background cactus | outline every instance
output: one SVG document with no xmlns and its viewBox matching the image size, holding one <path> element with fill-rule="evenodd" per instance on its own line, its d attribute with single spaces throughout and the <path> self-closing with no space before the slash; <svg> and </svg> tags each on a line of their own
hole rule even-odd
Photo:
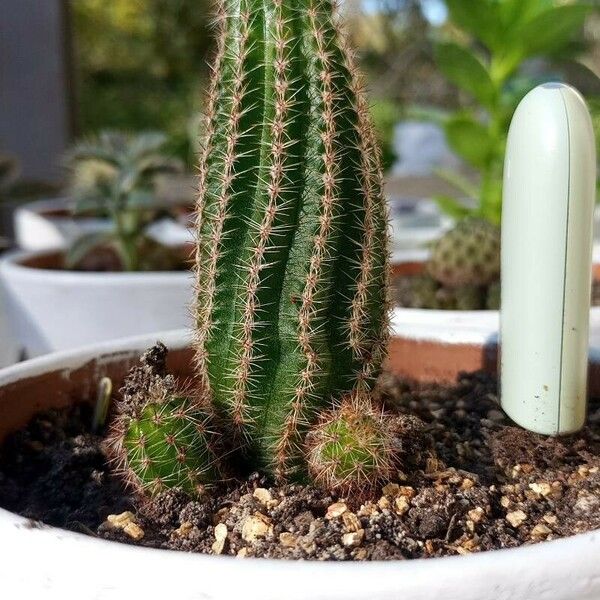
<svg viewBox="0 0 600 600">
<path fill-rule="evenodd" d="M 197 355 L 199 370 L 218 414 L 227 425 L 234 440 L 246 448 L 258 467 L 279 478 L 294 476 L 303 467 L 302 440 L 318 411 L 349 390 L 369 388 L 379 369 L 387 342 L 387 215 L 381 188 L 379 160 L 365 102 L 349 51 L 344 48 L 330 0 L 226 0 L 219 3 L 219 44 L 207 106 L 198 209 L 197 291 Z"/>
<path fill-rule="evenodd" d="M 486 221 L 472 217 L 468 217 L 457 224 L 454 228 L 447 232 L 433 244 L 430 259 L 426 262 L 424 274 L 399 279 L 395 286 L 395 298 L 400 305 L 409 308 L 423 308 L 443 310 L 478 310 L 499 308 L 500 248 L 500 232 L 498 227 Z"/>
<path fill-rule="evenodd" d="M 485 286 L 497 280 L 500 274 L 500 233 L 499 228 L 484 220 L 473 218 L 468 218 L 459 222 L 456 226 L 441 237 L 433 246 L 431 257 L 428 263 L 428 270 L 432 277 L 443 285 L 452 288 L 457 288 L 463 286 Z"/>
<path fill-rule="evenodd" d="M 153 496 L 168 488 L 179 488 L 191 496 L 199 495 L 206 486 L 218 480 L 219 476 L 213 445 L 214 433 L 209 426 L 210 414 L 207 408 L 199 405 L 192 394 L 178 390 L 174 379 L 165 371 L 166 348 L 159 344 L 143 355 L 141 366 L 133 369 L 122 391 L 123 397 L 116 407 L 116 413 L 109 436 L 109 448 L 126 480 L 140 494 Z"/>
<path fill-rule="evenodd" d="M 359 392 L 351 394 L 343 399 L 339 407 L 323 414 L 319 422 L 307 436 L 307 457 L 310 473 L 315 483 L 325 488 L 337 491 L 343 494 L 367 495 L 377 487 L 391 480 L 398 466 L 399 454 L 399 446 L 394 418 L 374 409 L 369 397 Z"/>
</svg>

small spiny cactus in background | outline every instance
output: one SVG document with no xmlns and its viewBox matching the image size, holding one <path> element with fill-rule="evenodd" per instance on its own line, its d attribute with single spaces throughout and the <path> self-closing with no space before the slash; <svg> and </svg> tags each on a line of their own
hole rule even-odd
<svg viewBox="0 0 600 600">
<path fill-rule="evenodd" d="M 395 418 L 376 410 L 372 405 L 369 396 L 358 392 L 344 397 L 339 406 L 322 414 L 320 420 L 309 433 L 306 441 L 309 472 L 314 482 L 323 488 L 350 495 L 367 495 L 377 487 L 391 480 L 398 468 L 399 448 Z"/>
<path fill-rule="evenodd" d="M 432 277 L 446 287 L 455 288 L 462 286 L 487 286 L 498 279 L 500 272 L 500 235 L 499 228 L 486 221 L 473 218 L 468 218 L 461 221 L 451 230 L 442 236 L 433 246 L 431 257 L 428 263 L 428 270 Z"/>
<path fill-rule="evenodd" d="M 486 299 L 486 292 L 484 288 L 474 285 L 463 285 L 452 289 L 455 301 L 455 310 L 472 310 L 481 308 L 485 305 Z"/>
<path fill-rule="evenodd" d="M 489 310 L 499 310 L 501 306 L 501 286 L 500 281 L 495 281 L 487 288 L 486 307 Z"/>
<path fill-rule="evenodd" d="M 388 279 L 387 216 L 378 157 L 367 106 L 349 51 L 344 46 L 331 0 L 223 0 L 218 9 L 219 44 L 208 101 L 200 176 L 200 196 L 198 209 L 197 292 L 197 359 L 200 376 L 229 435 L 245 451 L 250 464 L 283 481 L 304 473 L 303 437 L 320 412 L 350 390 L 368 391 L 378 373 L 387 345 L 387 283 Z"/>
<path fill-rule="evenodd" d="M 108 447 L 126 481 L 141 495 L 153 496 L 166 489 L 179 488 L 191 496 L 200 495 L 205 488 L 219 479 L 214 443 L 216 437 L 210 426 L 210 411 L 198 403 L 193 394 L 178 390 L 174 378 L 165 372 L 166 348 L 159 344 L 144 354 L 140 366 L 133 369 L 122 390 L 122 398 L 117 404 L 108 439 Z"/>
</svg>

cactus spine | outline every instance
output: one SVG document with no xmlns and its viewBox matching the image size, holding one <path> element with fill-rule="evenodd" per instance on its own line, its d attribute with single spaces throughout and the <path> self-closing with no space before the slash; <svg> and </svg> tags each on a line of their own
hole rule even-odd
<svg viewBox="0 0 600 600">
<path fill-rule="evenodd" d="M 216 412 L 229 427 L 232 436 L 265 471 L 282 479 L 295 475 L 304 465 L 301 440 L 319 411 L 346 391 L 369 388 L 381 364 L 387 339 L 387 216 L 381 188 L 379 161 L 366 107 L 349 52 L 343 47 L 330 0 L 223 0 L 218 11 L 219 44 L 207 106 L 206 135 L 200 169 L 197 268 L 197 360 L 204 385 L 209 389 Z"/>
</svg>

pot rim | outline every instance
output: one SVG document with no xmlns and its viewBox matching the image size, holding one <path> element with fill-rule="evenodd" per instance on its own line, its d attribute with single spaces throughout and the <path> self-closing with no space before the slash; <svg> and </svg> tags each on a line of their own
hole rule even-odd
<svg viewBox="0 0 600 600">
<path fill-rule="evenodd" d="M 101 272 L 68 271 L 61 269 L 46 269 L 24 265 L 23 260 L 40 259 L 63 252 L 59 249 L 36 251 L 16 250 L 5 253 L 0 258 L 0 275 L 7 278 L 18 278 L 22 280 L 33 280 L 37 283 L 46 282 L 50 284 L 75 285 L 87 284 L 92 285 L 104 285 L 108 282 L 118 284 L 128 285 L 136 283 L 166 284 L 193 278 L 192 270 L 172 271 L 126 272 L 109 271 Z"/>
<path fill-rule="evenodd" d="M 497 344 L 500 321 L 500 310 L 483 310 L 467 311 L 411 308 L 393 306 L 390 317 L 392 336 L 415 340 L 432 341 L 442 344 L 470 344 L 482 346 L 492 346 Z M 591 306 L 590 311 L 590 357 L 596 362 L 600 362 L 600 306 Z M 403 269 L 413 272 L 424 260 L 410 256 L 400 261 L 392 262 L 393 275 L 402 274 Z M 600 273 L 600 263 L 595 263 L 595 271 Z"/>
<path fill-rule="evenodd" d="M 354 570 L 366 573 L 385 575 L 391 572 L 426 578 L 429 571 L 442 568 L 450 573 L 457 566 L 465 568 L 470 566 L 473 570 L 510 568 L 527 563 L 528 557 L 538 561 L 550 560 L 560 554 L 562 562 L 568 563 L 567 557 L 571 557 L 573 564 L 587 563 L 587 572 L 600 573 L 597 561 L 594 557 L 600 549 L 600 529 L 564 538 L 516 548 L 489 551 L 463 556 L 395 561 L 363 562 L 347 564 L 343 563 L 311 561 L 295 561 L 260 559 L 230 562 L 232 557 L 221 557 L 151 548 L 142 548 L 105 540 L 96 539 L 81 533 L 72 532 L 48 525 L 33 526 L 31 520 L 0 508 L 0 530 L 9 526 L 15 535 L 15 528 L 42 536 L 76 544 L 86 543 L 100 550 L 119 548 L 121 552 L 135 551 L 138 556 L 158 556 L 190 565 L 194 561 L 233 565 L 251 564 L 251 569 L 269 570 L 275 566 L 296 575 L 312 572 L 316 569 L 320 571 L 340 571 L 345 577 Z M 93 360 L 97 360 L 99 364 L 133 357 L 151 345 L 158 339 L 173 349 L 182 349 L 189 345 L 193 338 L 193 332 L 186 329 L 178 329 L 93 344 L 79 349 L 53 353 L 0 370 L 0 389 L 24 379 L 33 378 L 52 371 L 63 371 L 67 377 L 69 370 L 78 368 Z"/>
</svg>

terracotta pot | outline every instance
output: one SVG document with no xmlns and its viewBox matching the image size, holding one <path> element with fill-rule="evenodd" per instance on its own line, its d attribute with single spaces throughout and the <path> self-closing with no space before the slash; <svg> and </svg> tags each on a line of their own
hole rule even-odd
<svg viewBox="0 0 600 600">
<path fill-rule="evenodd" d="M 497 373 L 499 312 L 486 310 L 474 311 L 451 311 L 394 307 L 392 314 L 392 334 L 387 368 L 396 374 L 425 382 L 453 383 L 460 372 L 483 370 L 493 373 Z M 600 307 L 593 307 L 590 312 L 590 394 L 600 395 Z M 393 265 L 393 276 L 415 275 L 422 272 L 425 263 L 418 261 L 406 261 Z M 594 277 L 600 280 L 600 263 L 594 266 Z"/>
<path fill-rule="evenodd" d="M 61 269 L 63 255 L 59 252 L 31 253 L 10 253 L 0 260 L 0 280 L 6 301 L 6 311 L 17 341 L 29 357 L 59 350 L 65 350 L 92 343 L 161 330 L 188 326 L 191 322 L 190 304 L 192 299 L 193 277 L 190 272 L 153 272 L 143 273 L 107 272 L 103 273 L 66 271 Z"/>
<path fill-rule="evenodd" d="M 600 531 L 521 548 L 447 558 L 395 562 L 347 563 L 239 559 L 133 547 L 37 524 L 0 508 L 0 538 L 3 550 L 0 573 L 6 595 L 62 600 L 78 600 L 83 597 L 121 600 L 126 597 L 162 600 L 166 598 L 226 600 L 242 596 L 247 600 L 391 600 L 395 598 L 426 600 L 439 597 L 466 600 L 527 600 L 538 598 L 595 600 L 600 597 Z M 0 372 L 0 440 L 9 432 L 23 426 L 40 409 L 66 406 L 79 399 L 93 397 L 99 377 L 112 377 L 116 387 L 143 350 L 159 339 L 170 347 L 169 366 L 180 377 L 191 375 L 192 353 L 189 347 L 190 336 L 183 330 L 98 345 L 86 349 L 51 355 L 23 363 Z"/>
</svg>

